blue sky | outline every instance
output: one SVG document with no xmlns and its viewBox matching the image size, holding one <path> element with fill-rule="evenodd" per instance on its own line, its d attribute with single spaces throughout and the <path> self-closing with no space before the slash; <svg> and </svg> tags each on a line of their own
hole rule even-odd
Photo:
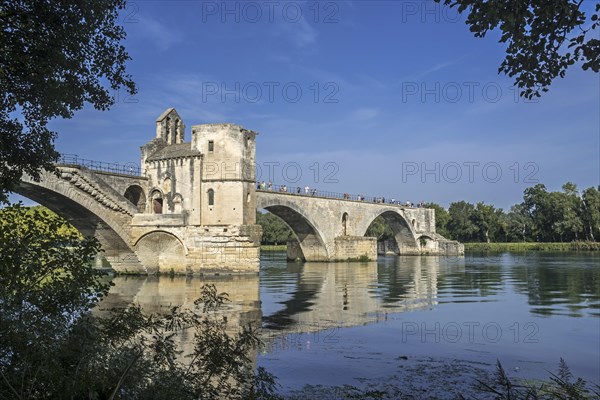
<svg viewBox="0 0 600 400">
<path fill-rule="evenodd" d="M 139 160 L 139 148 L 154 136 L 154 121 L 167 107 L 175 107 L 186 123 L 186 140 L 190 139 L 190 125 L 231 121 L 258 132 L 257 149 L 260 179 L 295 185 L 299 165 L 302 175 L 296 183 L 325 190 L 365 194 L 414 201 L 433 201 L 446 206 L 454 200 L 481 201 L 505 208 L 522 200 L 523 189 L 540 181 L 553 191 L 569 180 L 583 188 L 600 184 L 600 77 L 575 66 L 535 103 L 518 98 L 509 78 L 496 74 L 505 52 L 496 32 L 483 39 L 474 38 L 464 23 L 465 17 L 429 1 L 265 2 L 131 1 L 121 20 L 128 34 L 125 44 L 132 58 L 128 65 L 140 92 L 131 99 L 121 92 L 117 103 L 107 112 L 84 108 L 70 120 L 54 120 L 51 127 L 60 133 L 55 145 L 61 153 L 74 153 L 89 159 L 125 163 Z"/>
</svg>

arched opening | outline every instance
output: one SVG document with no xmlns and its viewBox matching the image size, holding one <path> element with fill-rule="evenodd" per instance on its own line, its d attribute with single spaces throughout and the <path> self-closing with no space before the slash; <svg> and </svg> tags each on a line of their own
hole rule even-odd
<svg viewBox="0 0 600 400">
<path fill-rule="evenodd" d="M 43 178 L 41 182 L 22 182 L 15 188 L 15 192 L 32 200 L 42 205 L 64 218 L 84 236 L 92 236 L 99 240 L 103 250 L 101 258 L 108 262 L 112 268 L 119 270 L 138 271 L 143 271 L 143 267 L 129 245 L 127 234 L 123 230 L 121 221 L 111 219 L 110 211 L 100 206 L 94 208 L 94 202 L 78 191 L 70 192 L 68 183 L 64 185 L 64 191 L 56 191 L 61 185 L 50 187 L 43 186 L 45 182 Z"/>
<path fill-rule="evenodd" d="M 142 264 L 147 268 L 149 274 L 159 272 L 166 273 L 174 271 L 179 272 L 186 272 L 185 255 L 185 249 L 181 241 L 176 237 L 168 232 L 160 231 L 156 231 L 147 234 L 140 238 L 134 246 Z"/>
<path fill-rule="evenodd" d="M 163 212 L 163 201 L 162 194 L 159 190 L 154 190 L 152 193 L 151 197 L 152 201 L 152 213 L 155 214 L 162 214 Z"/>
<path fill-rule="evenodd" d="M 144 212 L 146 204 L 146 196 L 142 188 L 138 185 L 131 185 L 125 190 L 124 197 L 134 205 L 140 213 Z"/>
<path fill-rule="evenodd" d="M 365 236 L 377 238 L 378 254 L 382 255 L 389 254 L 419 254 L 419 248 L 414 236 L 413 231 L 404 217 L 398 213 L 390 210 L 382 213 L 374 219 L 367 229 Z"/>
<path fill-rule="evenodd" d="M 342 235 L 345 236 L 347 235 L 348 225 L 348 221 L 349 217 L 347 213 L 345 211 L 342 216 Z"/>
<path fill-rule="evenodd" d="M 437 246 L 437 242 L 432 238 L 429 236 L 425 235 L 421 235 L 418 239 L 419 245 L 421 249 L 421 251 L 426 252 L 435 252 L 438 250 Z"/>
<path fill-rule="evenodd" d="M 174 125 L 175 127 L 175 143 L 179 143 L 183 142 L 183 140 L 182 123 L 180 119 L 176 118 L 175 121 Z"/>
<path fill-rule="evenodd" d="M 323 261 L 328 259 L 326 247 L 319 233 L 311 222 L 299 212 L 287 206 L 279 205 L 274 205 L 270 206 L 265 206 L 264 209 L 275 216 L 284 223 L 287 229 L 281 229 L 281 225 L 278 221 L 270 226 L 261 224 L 261 219 L 274 219 L 265 215 L 269 213 L 258 216 L 257 222 L 263 226 L 263 240 L 266 242 L 273 239 L 267 235 L 271 235 L 272 230 L 279 226 L 280 231 L 273 234 L 280 240 L 287 236 L 287 257 L 291 260 L 299 259 L 309 261 Z M 291 232 L 291 237 L 288 233 Z"/>
<path fill-rule="evenodd" d="M 208 205 L 210 206 L 214 206 L 215 198 L 214 190 L 213 189 L 209 189 L 207 192 L 208 200 Z"/>
<path fill-rule="evenodd" d="M 166 133 L 165 137 L 168 144 L 171 144 L 171 138 L 172 132 L 171 121 L 170 117 L 167 117 L 165 120 L 166 129 Z"/>
</svg>

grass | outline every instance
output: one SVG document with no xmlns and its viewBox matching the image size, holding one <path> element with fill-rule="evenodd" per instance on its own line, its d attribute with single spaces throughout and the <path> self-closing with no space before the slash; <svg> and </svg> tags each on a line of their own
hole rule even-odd
<svg viewBox="0 0 600 400">
<path fill-rule="evenodd" d="M 581 241 L 579 242 L 549 243 L 534 242 L 516 243 L 464 243 L 465 251 L 472 251 L 470 252 L 483 251 L 497 252 L 506 251 L 514 252 L 525 251 L 550 251 L 554 252 L 583 251 L 600 251 L 600 242 L 587 242 Z"/>
<path fill-rule="evenodd" d="M 287 246 L 285 245 L 261 245 L 260 248 L 261 251 L 285 251 L 287 250 Z"/>
<path fill-rule="evenodd" d="M 350 262 L 368 262 L 372 260 L 365 254 L 363 254 L 362 256 L 349 258 L 345 261 Z"/>
</svg>

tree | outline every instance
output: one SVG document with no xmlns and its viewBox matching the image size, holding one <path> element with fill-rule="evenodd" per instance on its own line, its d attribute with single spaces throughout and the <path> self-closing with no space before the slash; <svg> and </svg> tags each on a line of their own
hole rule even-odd
<svg viewBox="0 0 600 400">
<path fill-rule="evenodd" d="M 570 182 L 568 182 L 563 185 L 563 193 L 551 193 L 558 198 L 559 205 L 555 208 L 560 210 L 560 215 L 555 225 L 555 229 L 559 235 L 562 242 L 562 240 L 564 235 L 566 240 L 579 240 L 579 236 L 583 231 L 583 226 L 582 217 L 583 209 L 576 185 Z"/>
<path fill-rule="evenodd" d="M 522 204 L 517 204 L 512 206 L 507 214 L 504 214 L 504 218 L 506 226 L 506 237 L 508 242 L 526 242 L 526 239 L 529 235 L 531 227 L 531 222 L 525 211 L 525 206 Z"/>
<path fill-rule="evenodd" d="M 552 211 L 550 196 L 544 184 L 538 184 L 533 187 L 526 188 L 524 192 L 524 200 L 523 204 L 524 208 L 524 212 L 528 215 L 532 222 L 532 236 L 538 241 L 552 241 L 552 227 L 553 223 L 552 218 Z"/>
<path fill-rule="evenodd" d="M 476 240 L 476 234 L 478 230 L 477 226 L 473 223 L 473 219 L 475 211 L 475 207 L 470 203 L 463 201 L 451 203 L 448 211 L 450 219 L 447 225 L 447 228 L 451 238 L 463 242 L 467 242 Z"/>
<path fill-rule="evenodd" d="M 502 213 L 501 209 L 496 210 L 493 205 L 487 205 L 482 202 L 478 202 L 471 218 L 472 222 L 476 225 L 478 231 L 476 234 L 480 242 L 484 241 L 489 244 L 491 240 L 495 241 L 502 235 L 500 223 L 500 217 Z"/>
<path fill-rule="evenodd" d="M 278 244 L 286 244 L 288 240 L 293 235 L 291 229 L 278 217 L 271 213 L 263 213 L 257 212 L 256 216 L 257 224 L 261 225 L 262 229 L 262 235 L 261 244 L 277 245 Z"/>
<path fill-rule="evenodd" d="M 584 211 L 583 221 L 587 231 L 588 239 L 593 241 L 597 238 L 600 238 L 600 186 L 597 188 L 591 187 L 583 191 L 582 200 L 582 204 Z"/>
<path fill-rule="evenodd" d="M 395 237 L 392 229 L 382 216 L 380 215 L 373 220 L 369 226 L 366 231 L 365 236 L 370 237 L 375 237 L 379 241 L 383 241 L 391 239 Z"/>
<path fill-rule="evenodd" d="M 211 399 L 221 398 L 242 399 L 276 398 L 274 378 L 263 370 L 254 373 L 253 364 L 249 356 L 260 344 L 255 328 L 249 325 L 231 333 L 226 319 L 218 311 L 228 297 L 213 286 L 205 286 L 193 309 L 172 308 L 164 315 L 145 315 L 138 305 L 112 311 L 108 316 L 92 315 L 91 311 L 110 287 L 102 273 L 90 265 L 99 250 L 99 243 L 93 238 L 82 239 L 78 233 L 59 231 L 65 221 L 37 209 L 28 210 L 18 204 L 0 210 L 0 349 L 0 398 L 31 399 L 70 399 L 77 398 L 100 399 Z M 183 333 L 192 338 L 191 349 L 184 352 L 176 343 Z"/>
<path fill-rule="evenodd" d="M 475 37 L 483 37 L 490 31 L 499 28 L 501 33 L 500 42 L 507 44 L 506 55 L 499 68 L 499 72 L 514 78 L 516 87 L 524 89 L 520 95 L 529 99 L 540 96 L 540 92 L 545 92 L 556 77 L 564 77 L 568 67 L 580 61 L 584 70 L 600 71 L 600 41 L 594 33 L 600 25 L 600 3 L 595 3 L 595 12 L 588 17 L 582 9 L 583 0 L 507 0 L 503 1 L 487 0 L 434 0 L 450 7 L 457 7 L 459 13 L 468 12 L 466 23 Z"/>
<path fill-rule="evenodd" d="M 86 2 L 69 2 L 45 0 L 17 1 L 1 0 L 0 8 L 0 201 L 6 201 L 7 192 L 17 184 L 25 172 L 37 180 L 42 169 L 51 170 L 59 155 L 54 148 L 53 142 L 57 134 L 47 128 L 47 123 L 54 118 L 69 118 L 87 102 L 92 104 L 96 109 L 105 110 L 115 103 L 114 94 L 123 87 L 130 94 L 136 94 L 135 85 L 125 70 L 125 62 L 131 58 L 120 43 L 125 36 L 124 28 L 116 24 L 119 11 L 125 9 L 125 0 L 101 0 Z"/>
</svg>

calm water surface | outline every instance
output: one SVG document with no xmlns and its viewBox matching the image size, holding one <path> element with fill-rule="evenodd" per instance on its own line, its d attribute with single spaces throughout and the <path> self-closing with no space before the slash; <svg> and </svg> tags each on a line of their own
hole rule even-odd
<svg viewBox="0 0 600 400">
<path fill-rule="evenodd" d="M 299 388 L 306 384 L 341 385 L 383 379 L 401 371 L 404 365 L 425 360 L 443 365 L 461 362 L 491 370 L 497 358 L 512 375 L 530 378 L 548 378 L 548 371 L 556 371 L 560 356 L 566 360 L 574 375 L 596 383 L 600 382 L 600 255 L 596 253 L 577 254 L 511 253 L 490 256 L 468 255 L 463 258 L 431 257 L 380 257 L 376 263 L 287 263 L 284 253 L 264 253 L 259 276 L 229 276 L 194 278 L 174 277 L 117 277 L 105 305 L 110 306 L 138 302 L 149 312 L 158 312 L 171 305 L 192 305 L 203 283 L 215 283 L 220 291 L 228 292 L 232 301 L 226 310 L 234 324 L 253 322 L 262 324 L 266 348 L 257 357 L 257 364 L 275 373 L 284 390 Z"/>
</svg>

